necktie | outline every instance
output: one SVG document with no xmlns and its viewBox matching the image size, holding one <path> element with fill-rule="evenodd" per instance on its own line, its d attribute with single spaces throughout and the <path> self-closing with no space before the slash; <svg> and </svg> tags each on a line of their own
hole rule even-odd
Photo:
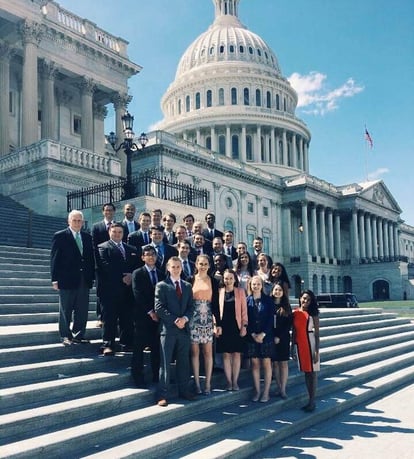
<svg viewBox="0 0 414 459">
<path fill-rule="evenodd" d="M 143 233 L 144 239 L 144 243 L 147 244 L 149 243 L 148 237 L 148 233 L 146 232 Z"/>
<path fill-rule="evenodd" d="M 83 252 L 82 241 L 80 235 L 80 233 L 78 232 L 76 232 L 75 240 L 79 250 L 82 255 Z"/>
<path fill-rule="evenodd" d="M 188 277 L 191 275 L 190 267 L 188 261 L 189 260 L 184 260 L 183 265 L 184 263 L 184 272 L 187 278 Z"/>
<path fill-rule="evenodd" d="M 155 270 L 154 269 L 150 271 L 151 274 L 152 284 L 155 286 L 157 282 L 157 279 Z"/>
<path fill-rule="evenodd" d="M 119 243 L 118 245 L 117 243 L 117 246 L 119 249 L 124 259 L 126 259 L 126 256 L 125 249 L 122 244 L 123 243 Z"/>
<path fill-rule="evenodd" d="M 180 283 L 179 281 L 176 281 L 175 284 L 176 293 L 178 298 L 181 298 L 182 297 L 182 293 Z"/>
<path fill-rule="evenodd" d="M 163 256 L 161 251 L 161 247 L 158 245 L 156 246 L 157 256 L 157 263 L 158 267 L 161 267 L 163 262 Z"/>
<path fill-rule="evenodd" d="M 231 251 L 230 247 L 227 247 L 227 253 L 230 257 L 231 255 Z"/>
</svg>

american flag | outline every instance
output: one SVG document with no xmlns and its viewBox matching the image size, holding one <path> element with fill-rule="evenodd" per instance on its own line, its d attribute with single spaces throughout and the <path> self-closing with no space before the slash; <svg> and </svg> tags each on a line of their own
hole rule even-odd
<svg viewBox="0 0 414 459">
<path fill-rule="evenodd" d="M 365 139 L 369 144 L 370 148 L 373 148 L 373 142 L 372 138 L 369 133 L 367 129 L 365 127 Z"/>
</svg>

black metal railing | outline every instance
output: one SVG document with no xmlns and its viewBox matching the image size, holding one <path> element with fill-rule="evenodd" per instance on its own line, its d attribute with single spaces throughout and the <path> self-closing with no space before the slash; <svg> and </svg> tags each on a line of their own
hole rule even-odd
<svg viewBox="0 0 414 459">
<path fill-rule="evenodd" d="M 80 189 L 72 192 L 67 192 L 67 211 L 69 212 L 74 209 L 80 210 L 97 206 L 101 206 L 108 202 L 118 202 L 128 198 L 144 196 L 149 196 L 191 206 L 207 209 L 208 197 L 208 190 L 195 187 L 191 185 L 161 177 L 149 173 L 146 173 L 133 177 L 130 183 L 123 179 Z"/>
</svg>

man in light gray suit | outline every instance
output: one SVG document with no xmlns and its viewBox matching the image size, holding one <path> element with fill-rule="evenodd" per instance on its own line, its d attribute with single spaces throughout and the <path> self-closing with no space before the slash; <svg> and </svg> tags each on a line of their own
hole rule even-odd
<svg viewBox="0 0 414 459">
<path fill-rule="evenodd" d="M 191 401 L 194 397 L 188 390 L 190 375 L 190 337 L 189 322 L 194 310 L 191 284 L 181 279 L 182 263 L 178 256 L 172 256 L 167 263 L 168 277 L 163 281 L 157 283 L 155 291 L 155 311 L 160 319 L 161 331 L 160 335 L 161 353 L 161 362 L 157 404 L 164 407 L 168 405 L 170 374 L 170 364 L 175 350 L 176 362 L 176 375 L 179 397 Z"/>
</svg>

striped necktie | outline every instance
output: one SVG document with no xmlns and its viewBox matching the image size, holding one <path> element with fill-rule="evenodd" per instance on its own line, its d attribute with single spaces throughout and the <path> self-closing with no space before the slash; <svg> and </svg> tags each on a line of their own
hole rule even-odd
<svg viewBox="0 0 414 459">
<path fill-rule="evenodd" d="M 82 255 L 83 253 L 83 247 L 81 237 L 79 232 L 76 232 L 75 240 L 79 250 Z"/>
</svg>

